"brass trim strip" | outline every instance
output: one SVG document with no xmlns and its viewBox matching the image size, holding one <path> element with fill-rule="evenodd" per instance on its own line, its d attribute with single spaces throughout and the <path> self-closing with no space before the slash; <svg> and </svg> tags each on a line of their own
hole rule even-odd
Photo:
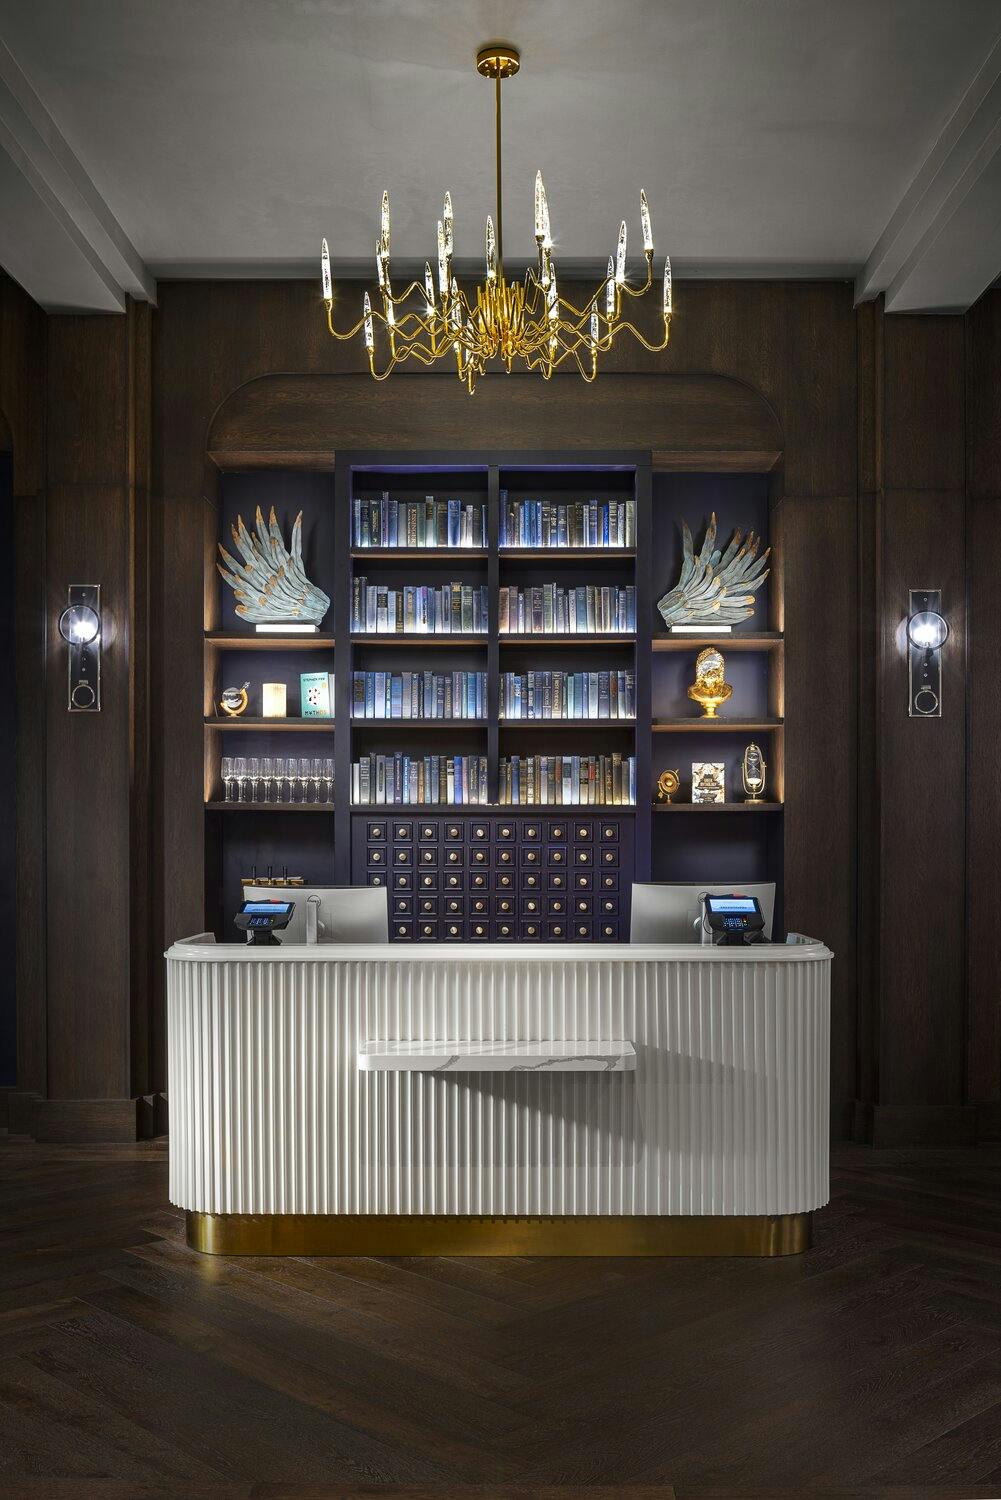
<svg viewBox="0 0 1001 1500">
<path fill-rule="evenodd" d="M 292 1256 L 704 1256 L 779 1256 L 803 1253 L 811 1244 L 812 1213 L 769 1216 L 636 1216 L 516 1217 L 269 1214 L 265 1215 L 217 1214 L 186 1211 L 187 1244 L 199 1252 L 216 1255 Z"/>
</svg>

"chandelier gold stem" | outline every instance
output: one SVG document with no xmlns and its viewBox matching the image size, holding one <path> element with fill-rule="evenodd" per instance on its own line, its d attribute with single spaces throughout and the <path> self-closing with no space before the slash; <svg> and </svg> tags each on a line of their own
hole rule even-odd
<svg viewBox="0 0 1001 1500">
<path fill-rule="evenodd" d="M 627 225 L 622 222 L 606 276 L 581 308 L 562 295 L 557 281 L 548 200 L 540 172 L 535 181 L 536 266 L 529 266 L 522 281 L 509 283 L 505 276 L 503 244 L 502 82 L 520 71 L 520 55 L 507 43 L 492 43 L 479 50 L 476 69 L 495 84 L 495 222 L 488 217 L 485 230 L 486 275 L 471 295 L 458 286 L 453 263 L 453 206 L 447 192 L 437 232 L 437 289 L 429 260 L 422 280 L 415 279 L 401 292 L 394 291 L 391 270 L 391 219 L 388 193 L 383 195 L 380 234 L 375 246 L 380 310 L 366 291 L 362 316 L 350 329 L 337 330 L 333 315 L 334 293 L 327 242 L 323 241 L 321 266 L 328 330 L 333 338 L 344 341 L 363 335 L 370 372 L 375 380 L 384 381 L 399 364 L 411 359 L 427 368 L 452 355 L 458 376 L 470 393 L 491 362 L 496 361 L 509 373 L 517 362 L 546 380 L 570 360 L 588 384 L 598 376 L 598 356 L 609 351 L 620 333 L 628 332 L 650 353 L 661 353 L 668 345 L 673 314 L 673 296 L 670 260 L 665 261 L 661 310 L 663 337 L 650 339 L 622 314 L 625 299 L 641 300 L 653 287 L 653 239 L 646 193 L 640 193 L 640 218 L 645 277 L 641 285 L 630 285 L 627 275 Z"/>
</svg>

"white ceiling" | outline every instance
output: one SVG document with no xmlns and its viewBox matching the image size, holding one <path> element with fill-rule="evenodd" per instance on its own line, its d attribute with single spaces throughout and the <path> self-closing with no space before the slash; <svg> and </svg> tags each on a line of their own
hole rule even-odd
<svg viewBox="0 0 1001 1500">
<path fill-rule="evenodd" d="M 79 0 L 0 0 L 0 232 L 0 261 L 45 307 L 117 308 L 125 294 L 154 297 L 157 276 L 314 275 L 323 233 L 342 273 L 370 266 L 382 189 L 391 191 L 395 260 L 421 263 L 432 254 L 442 192 L 453 191 L 458 256 L 477 259 L 493 194 L 493 92 L 472 68 L 477 45 L 501 35 L 522 48 L 523 71 L 505 87 L 505 248 L 512 261 L 532 254 L 532 182 L 540 165 L 549 190 L 558 262 L 599 265 L 609 255 L 621 216 L 638 241 L 638 190 L 648 190 L 658 251 L 669 250 L 680 274 L 855 276 L 860 297 L 886 290 L 891 309 L 966 307 L 1001 270 L 1001 9 L 997 0 L 545 0 Z"/>
</svg>

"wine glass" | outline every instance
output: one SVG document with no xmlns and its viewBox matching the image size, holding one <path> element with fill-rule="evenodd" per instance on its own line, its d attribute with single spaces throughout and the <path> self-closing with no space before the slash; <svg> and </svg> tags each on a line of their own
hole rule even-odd
<svg viewBox="0 0 1001 1500">
<path fill-rule="evenodd" d="M 221 760 L 221 777 L 224 787 L 224 801 L 229 802 L 234 801 L 234 770 L 232 756 L 223 756 Z"/>
<path fill-rule="evenodd" d="M 242 802 L 249 800 L 245 794 L 245 786 L 247 775 L 247 762 L 245 757 L 237 755 L 232 762 L 237 783 L 237 795 L 235 800 Z"/>
<path fill-rule="evenodd" d="M 312 763 L 312 770 L 311 777 L 313 792 L 313 799 L 316 804 L 321 803 L 321 787 L 323 779 L 323 759 L 320 757 L 314 757 Z"/>
<path fill-rule="evenodd" d="M 334 761 L 332 757 L 326 757 L 323 762 L 324 801 L 329 804 L 333 804 Z"/>
<path fill-rule="evenodd" d="M 294 758 L 287 757 L 285 763 L 285 780 L 287 788 L 287 797 L 286 799 L 289 804 L 293 803 L 295 799 L 295 783 L 297 771 L 297 764 Z"/>
<path fill-rule="evenodd" d="M 309 757 L 301 757 L 299 761 L 298 778 L 301 789 L 301 795 L 300 800 L 303 804 L 307 804 L 309 800 L 309 785 L 311 777 L 311 762 Z"/>
<path fill-rule="evenodd" d="M 258 793 L 258 789 L 260 781 L 260 760 L 257 756 L 248 758 L 248 777 L 250 784 L 250 800 L 255 803 L 259 800 Z"/>
<path fill-rule="evenodd" d="M 274 757 L 272 762 L 275 787 L 274 796 L 274 800 L 277 804 L 282 802 L 282 785 L 285 775 L 285 762 L 284 757 Z"/>
<path fill-rule="evenodd" d="M 273 757 L 267 756 L 260 759 L 260 773 L 263 786 L 263 800 L 266 804 L 271 802 L 271 788 L 273 784 Z"/>
</svg>

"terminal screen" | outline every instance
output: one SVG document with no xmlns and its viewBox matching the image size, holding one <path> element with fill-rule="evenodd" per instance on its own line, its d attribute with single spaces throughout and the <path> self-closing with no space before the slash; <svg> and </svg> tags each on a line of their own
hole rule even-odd
<svg viewBox="0 0 1001 1500">
<path fill-rule="evenodd" d="M 245 915 L 259 915 L 275 917 L 281 917 L 291 915 L 294 903 L 271 901 L 251 901 L 244 903 L 242 910 Z"/>
<path fill-rule="evenodd" d="M 733 914 L 754 915 L 757 910 L 756 898 L 708 896 L 707 901 L 710 912 L 715 915 Z"/>
</svg>

